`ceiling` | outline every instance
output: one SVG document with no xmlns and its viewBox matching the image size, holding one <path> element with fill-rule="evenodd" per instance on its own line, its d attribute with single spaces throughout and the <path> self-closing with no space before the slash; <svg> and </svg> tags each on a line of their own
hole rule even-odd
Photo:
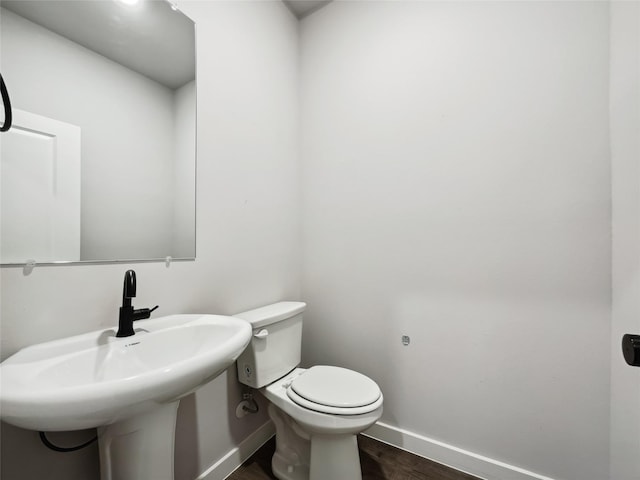
<svg viewBox="0 0 640 480">
<path fill-rule="evenodd" d="M 122 65 L 150 78 L 172 89 L 178 88 L 195 78 L 195 43 L 194 24 L 188 17 L 172 9 L 169 3 L 164 1 L 141 2 L 132 7 L 110 0 L 79 1 L 75 0 L 0 0 L 0 6 Z"/>
<path fill-rule="evenodd" d="M 282 0 L 285 4 L 294 15 L 299 19 L 301 19 L 307 16 L 323 7 L 333 0 Z"/>
</svg>

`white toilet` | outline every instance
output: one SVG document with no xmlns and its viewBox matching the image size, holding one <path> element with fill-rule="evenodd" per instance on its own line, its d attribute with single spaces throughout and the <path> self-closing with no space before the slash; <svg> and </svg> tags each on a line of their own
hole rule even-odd
<svg viewBox="0 0 640 480">
<path fill-rule="evenodd" d="M 252 324 L 253 337 L 248 347 L 237 360 L 238 376 L 241 383 L 257 389 L 270 401 L 268 412 L 276 427 L 276 450 L 272 462 L 273 474 L 281 480 L 362 480 L 356 435 L 375 423 L 381 417 L 383 397 L 378 385 L 366 376 L 351 370 L 329 366 L 315 366 L 308 369 L 296 368 L 300 362 L 302 330 L 302 314 L 307 304 L 300 302 L 281 302 L 235 315 Z"/>
</svg>

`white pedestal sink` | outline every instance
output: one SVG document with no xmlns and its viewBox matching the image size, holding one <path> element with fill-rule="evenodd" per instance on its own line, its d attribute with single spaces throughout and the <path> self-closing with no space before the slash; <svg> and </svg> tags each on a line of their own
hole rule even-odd
<svg viewBox="0 0 640 480">
<path fill-rule="evenodd" d="M 172 480 L 176 412 L 180 399 L 219 375 L 234 362 L 247 345 L 251 336 L 251 326 L 239 318 L 214 315 L 174 315 L 135 322 L 135 336 L 115 338 L 116 329 L 103 330 L 28 347 L 11 356 L 0 365 L 0 419 L 18 427 L 42 431 L 66 431 L 98 427 L 102 480 Z"/>
</svg>

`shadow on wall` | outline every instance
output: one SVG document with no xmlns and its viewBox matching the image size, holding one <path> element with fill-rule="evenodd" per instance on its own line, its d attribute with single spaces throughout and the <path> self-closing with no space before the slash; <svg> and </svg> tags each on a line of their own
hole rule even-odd
<svg viewBox="0 0 640 480">
<path fill-rule="evenodd" d="M 199 456 L 199 448 L 190 448 L 188 447 L 198 445 L 197 417 L 195 392 L 181 399 L 177 413 L 175 437 L 175 462 L 174 469 L 176 473 L 180 471 L 180 475 L 175 478 L 196 478 L 198 474 Z"/>
<path fill-rule="evenodd" d="M 235 364 L 224 373 L 200 389 L 215 391 L 213 395 L 203 392 L 200 397 L 197 392 L 183 398 L 180 402 L 176 426 L 175 453 L 175 480 L 191 480 L 196 478 L 218 461 L 229 452 L 202 451 L 202 446 L 217 444 L 209 437 L 216 438 L 222 430 L 226 429 L 231 439 L 229 450 L 240 444 L 250 433 L 255 431 L 268 420 L 266 401 L 258 394 L 254 395 L 260 407 L 259 414 L 246 416 L 241 419 L 236 418 L 235 411 L 242 398 L 241 386 L 237 379 L 237 373 Z M 216 424 L 207 422 L 210 416 L 199 413 L 209 409 L 225 409 L 226 424 Z M 226 398 L 215 398 L 223 389 L 226 393 Z M 225 388 L 216 388 L 216 384 L 220 387 L 221 383 L 225 383 Z"/>
<path fill-rule="evenodd" d="M 75 452 L 61 453 L 53 451 L 44 446 L 39 439 L 38 432 L 19 428 L 5 423 L 0 423 L 0 438 L 6 439 L 1 445 L 2 451 L 1 455 L 0 478 L 7 480 L 18 480 L 24 478 L 40 478 L 50 480 L 61 480 L 73 478 L 100 478 L 98 445 L 94 442 L 86 448 Z M 83 443 L 97 434 L 95 429 L 70 432 L 56 432 L 48 434 L 48 438 L 52 443 L 62 446 L 71 446 Z M 32 455 L 37 452 L 38 460 L 34 461 Z M 88 472 L 94 473 L 87 477 Z"/>
</svg>

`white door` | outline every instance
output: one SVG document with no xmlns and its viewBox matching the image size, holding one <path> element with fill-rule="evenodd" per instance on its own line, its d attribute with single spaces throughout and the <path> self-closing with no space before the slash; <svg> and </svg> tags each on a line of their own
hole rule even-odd
<svg viewBox="0 0 640 480">
<path fill-rule="evenodd" d="M 624 334 L 634 334 L 640 336 L 640 2 L 611 1 L 610 32 L 611 49 L 610 98 L 612 181 L 612 238 L 613 242 L 612 309 L 611 407 L 611 480 L 640 480 L 640 366 L 629 366 L 623 358 L 622 341 Z M 640 357 L 640 352 L 633 352 L 631 344 L 627 343 L 627 357 L 632 363 Z"/>
<path fill-rule="evenodd" d="M 77 126 L 20 110 L 13 109 L 13 127 L 0 137 L 0 256 L 2 263 L 22 263 L 32 259 L 39 263 L 66 260 L 80 260 L 80 151 L 81 129 Z"/>
</svg>

